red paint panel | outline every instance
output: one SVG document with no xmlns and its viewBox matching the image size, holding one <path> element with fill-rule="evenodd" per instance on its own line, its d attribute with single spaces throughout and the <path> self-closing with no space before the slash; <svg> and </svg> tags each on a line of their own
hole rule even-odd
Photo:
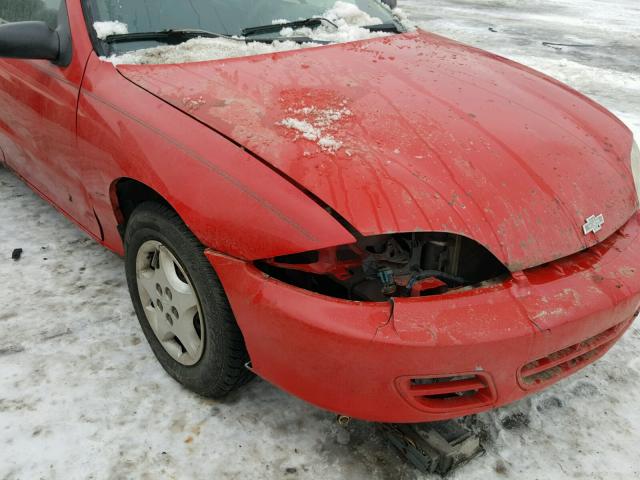
<svg viewBox="0 0 640 480">
<path fill-rule="evenodd" d="M 207 127 L 189 119 L 180 111 L 144 91 L 121 76 L 112 64 L 101 61 L 94 55 L 89 62 L 79 104 L 78 121 L 78 137 L 81 167 L 88 188 L 96 203 L 96 210 L 104 223 L 110 246 L 118 251 L 122 248 L 116 229 L 117 222 L 113 211 L 111 194 L 114 182 L 123 177 L 135 179 L 155 190 L 171 204 L 204 245 L 241 258 L 257 259 L 354 242 L 354 238 L 320 206 L 287 181 L 240 148 Z"/>
<path fill-rule="evenodd" d="M 92 202 L 87 192 L 78 167 L 78 154 L 76 140 L 76 122 L 77 102 L 86 63 L 92 48 L 87 37 L 82 14 L 78 8 L 70 8 L 69 13 L 70 26 L 74 41 L 72 58 L 69 66 L 61 67 L 45 60 L 28 60 L 0 59 L 0 149 L 5 151 L 7 164 L 28 182 L 35 189 L 94 237 L 100 237 L 100 229 L 92 209 Z"/>
<path fill-rule="evenodd" d="M 629 165 L 631 134 L 613 115 L 563 85 L 517 64 L 424 32 L 419 32 L 375 40 L 245 58 L 181 65 L 119 66 L 121 73 L 147 90 L 244 145 L 323 199 L 364 234 L 433 230 L 463 234 L 486 246 L 513 271 L 542 264 L 593 246 L 616 231 L 637 209 L 637 199 Z M 301 107 L 336 109 L 344 107 L 353 113 L 337 122 L 332 135 L 344 145 L 335 155 L 321 150 L 317 144 L 300 138 L 279 123 Z M 602 232 L 585 236 L 581 228 L 588 216 L 603 213 L 606 219 Z M 190 108 L 192 98 L 201 99 L 196 107 Z"/>
<path fill-rule="evenodd" d="M 563 377 L 559 376 L 536 388 L 526 390 L 518 383 L 518 371 L 533 361 L 596 336 L 614 326 L 632 319 L 640 307 L 640 272 L 629 270 L 628 264 L 640 265 L 640 217 L 634 216 L 620 231 L 605 243 L 585 253 L 523 273 L 530 281 L 511 279 L 495 286 L 435 297 L 396 299 L 393 316 L 389 318 L 390 306 L 384 302 L 371 304 L 336 300 L 289 286 L 268 277 L 249 264 L 209 251 L 207 255 L 219 274 L 245 338 L 254 368 L 259 375 L 288 391 L 322 408 L 362 419 L 386 422 L 423 422 L 468 415 L 514 401 Z M 457 402 L 454 408 L 442 411 L 433 408 L 419 409 L 398 390 L 397 383 L 416 378 L 469 376 L 474 372 L 483 378 L 490 394 L 484 393 L 478 402 Z M 558 310 L 557 315 L 544 319 L 530 306 L 539 304 L 550 299 L 549 308 Z M 560 297 L 569 286 L 575 294 L 572 304 Z M 580 368 L 591 362 L 594 358 L 575 367 Z"/>
</svg>

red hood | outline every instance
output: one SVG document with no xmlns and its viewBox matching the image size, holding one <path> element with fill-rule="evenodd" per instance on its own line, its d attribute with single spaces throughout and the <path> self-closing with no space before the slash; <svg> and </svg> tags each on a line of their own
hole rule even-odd
<svg viewBox="0 0 640 480">
<path fill-rule="evenodd" d="M 534 266 L 568 255 L 598 243 L 622 226 L 637 208 L 637 198 L 630 170 L 631 133 L 610 113 L 574 91 L 538 73 L 504 59 L 421 31 L 379 39 L 251 57 L 191 64 L 117 67 L 125 77 L 255 153 L 330 205 L 364 235 L 397 232 L 426 231 L 454 232 L 477 240 L 513 270 Z M 322 150 L 318 144 L 300 137 L 280 122 L 306 107 L 349 111 L 326 131 L 343 146 L 335 153 Z M 606 224 L 598 234 L 584 235 L 582 227 L 589 216 L 603 214 Z"/>
</svg>

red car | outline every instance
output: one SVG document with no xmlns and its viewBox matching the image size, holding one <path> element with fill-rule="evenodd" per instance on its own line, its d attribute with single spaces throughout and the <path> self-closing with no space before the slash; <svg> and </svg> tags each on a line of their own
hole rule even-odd
<svg viewBox="0 0 640 480">
<path fill-rule="evenodd" d="M 189 9 L 174 1 L 65 0 L 57 13 L 48 0 L 32 10 L 9 7 L 0 17 L 11 22 L 0 26 L 0 144 L 5 164 L 99 243 L 123 256 L 132 299 L 143 330 L 157 358 L 172 377 L 199 394 L 218 398 L 238 386 L 253 373 L 319 407 L 348 416 L 383 422 L 422 422 L 468 415 L 509 403 L 546 387 L 601 357 L 631 325 L 640 305 L 640 223 L 638 197 L 640 156 L 630 131 L 610 112 L 559 82 L 511 61 L 420 30 L 407 30 L 392 11 L 377 1 L 193 0 Z M 232 58 L 213 47 L 219 44 L 246 52 Z"/>
</svg>

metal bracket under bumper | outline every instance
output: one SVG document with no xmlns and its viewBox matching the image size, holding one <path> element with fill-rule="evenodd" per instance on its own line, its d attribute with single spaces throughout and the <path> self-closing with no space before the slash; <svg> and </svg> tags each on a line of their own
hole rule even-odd
<svg viewBox="0 0 640 480">
<path fill-rule="evenodd" d="M 381 424 L 381 428 L 385 437 L 409 463 L 425 474 L 436 474 L 445 475 L 461 464 L 469 461 L 484 452 L 478 437 L 457 422 L 452 421 L 411 425 L 403 424 Z"/>
</svg>

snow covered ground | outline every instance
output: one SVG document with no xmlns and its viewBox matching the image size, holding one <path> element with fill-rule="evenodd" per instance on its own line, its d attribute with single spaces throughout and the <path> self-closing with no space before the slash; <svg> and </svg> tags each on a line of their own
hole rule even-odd
<svg viewBox="0 0 640 480">
<path fill-rule="evenodd" d="M 182 389 L 164 374 L 145 343 L 130 305 L 121 260 L 92 242 L 9 173 L 0 169 L 0 358 L 0 479 L 109 479 L 114 478 L 237 479 L 412 479 L 421 477 L 398 460 L 393 451 L 382 443 L 371 425 L 355 422 L 349 428 L 352 437 L 346 446 L 337 441 L 335 419 L 257 379 L 224 402 L 206 401 Z M 616 479 L 640 478 L 638 455 L 640 433 L 640 327 L 638 323 L 602 361 L 545 392 L 511 406 L 468 420 L 485 436 L 488 453 L 459 470 L 451 478 L 464 480 L 495 478 L 515 479 L 562 478 Z M 400 0 L 400 6 L 424 28 L 496 52 L 549 73 L 603 103 L 629 124 L 640 138 L 640 4 L 635 0 Z M 10 259 L 12 248 L 23 247 L 23 259 L 16 263 Z M 581 47 L 545 46 L 542 42 L 577 45 Z"/>
</svg>

